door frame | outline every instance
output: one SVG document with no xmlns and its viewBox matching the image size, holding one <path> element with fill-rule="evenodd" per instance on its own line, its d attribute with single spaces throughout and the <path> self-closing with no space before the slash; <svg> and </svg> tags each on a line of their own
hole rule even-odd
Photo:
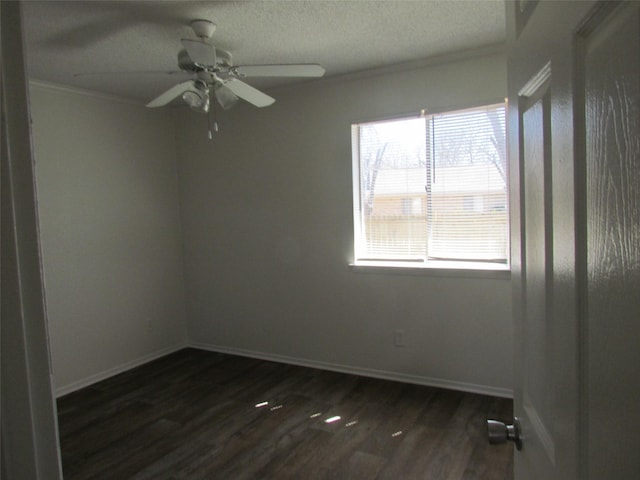
<svg viewBox="0 0 640 480">
<path fill-rule="evenodd" d="M 7 478 L 34 479 L 61 479 L 62 475 L 51 362 L 50 357 L 40 254 L 35 189 L 34 165 L 32 151 L 27 75 L 25 65 L 21 1 L 0 2 L 0 30 L 0 100 L 2 112 L 1 133 L 1 196 L 2 200 L 1 257 L 2 294 L 1 301 L 2 321 L 0 330 L 2 411 L 1 422 L 1 445 L 2 465 L 0 474 Z"/>
</svg>

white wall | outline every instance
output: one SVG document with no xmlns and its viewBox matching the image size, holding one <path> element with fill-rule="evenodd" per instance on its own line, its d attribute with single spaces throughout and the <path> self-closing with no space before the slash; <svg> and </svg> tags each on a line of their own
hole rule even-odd
<svg viewBox="0 0 640 480">
<path fill-rule="evenodd" d="M 63 393 L 184 345 L 186 341 L 182 249 L 174 132 L 169 112 L 149 110 L 140 105 L 35 83 L 30 87 L 40 229 L 52 359 L 58 393 Z"/>
<path fill-rule="evenodd" d="M 453 108 L 500 101 L 506 95 L 506 64 L 502 55 L 491 56 L 382 74 L 324 80 L 271 92 L 278 99 L 272 107 L 259 109 L 243 104 L 219 115 L 221 129 L 213 143 L 206 138 L 207 118 L 184 109 L 175 112 L 185 250 L 186 290 L 190 341 L 197 346 L 306 364 L 507 395 L 512 390 L 512 352 L 511 287 L 508 278 L 469 278 L 429 275 L 358 273 L 348 269 L 353 253 L 351 150 L 350 125 L 354 122 L 418 111 L 422 108 Z M 393 347 L 394 329 L 406 330 L 407 347 Z"/>
<path fill-rule="evenodd" d="M 509 395 L 512 387 L 511 287 L 508 278 L 358 273 L 347 267 L 352 258 L 351 123 L 430 108 L 455 108 L 501 100 L 507 87 L 504 57 L 496 55 L 448 64 L 444 63 L 397 72 L 328 79 L 273 91 L 277 104 L 262 110 L 245 105 L 219 114 L 221 130 L 214 142 L 207 141 L 207 118 L 187 110 L 149 110 L 139 105 L 35 83 L 31 91 L 39 212 L 53 365 L 58 393 L 69 391 L 184 345 L 188 326 L 190 343 L 201 347 L 424 383 Z M 407 347 L 393 347 L 393 331 L 406 330 Z M 181 242 L 183 238 L 186 275 L 184 279 Z M 178 195 L 176 158 L 180 175 Z"/>
</svg>

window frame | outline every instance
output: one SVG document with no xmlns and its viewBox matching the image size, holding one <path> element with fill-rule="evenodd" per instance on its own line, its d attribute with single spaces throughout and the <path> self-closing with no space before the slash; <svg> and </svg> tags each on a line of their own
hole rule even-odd
<svg viewBox="0 0 640 480">
<path fill-rule="evenodd" d="M 509 278 L 511 267 L 511 218 L 510 181 L 508 159 L 508 144 L 507 152 L 507 247 L 506 262 L 470 260 L 438 260 L 425 257 L 412 259 L 376 258 L 358 257 L 358 252 L 364 251 L 363 244 L 366 240 L 363 233 L 361 206 L 360 178 L 361 172 L 360 146 L 359 136 L 353 133 L 363 124 L 390 122 L 427 116 L 451 113 L 502 104 L 505 110 L 505 145 L 508 138 L 507 132 L 508 124 L 508 111 L 507 98 L 497 100 L 463 105 L 428 109 L 424 108 L 417 112 L 391 115 L 372 119 L 355 121 L 351 122 L 353 223 L 353 248 L 352 261 L 348 264 L 352 271 L 367 273 L 382 273 L 422 275 L 424 274 L 441 276 L 497 278 Z"/>
</svg>

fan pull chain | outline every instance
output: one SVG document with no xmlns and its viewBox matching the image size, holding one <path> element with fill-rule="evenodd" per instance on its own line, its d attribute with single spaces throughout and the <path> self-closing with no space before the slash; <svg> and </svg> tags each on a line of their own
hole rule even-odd
<svg viewBox="0 0 640 480">
<path fill-rule="evenodd" d="M 215 107 L 215 102 L 212 102 L 208 117 L 208 137 L 210 141 L 213 140 L 212 126 L 213 126 L 213 130 L 216 134 L 219 131 L 218 126 Z"/>
</svg>

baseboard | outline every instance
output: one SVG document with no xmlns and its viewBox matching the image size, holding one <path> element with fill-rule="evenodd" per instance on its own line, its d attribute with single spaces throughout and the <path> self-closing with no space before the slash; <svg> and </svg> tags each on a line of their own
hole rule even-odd
<svg viewBox="0 0 640 480">
<path fill-rule="evenodd" d="M 56 388 L 55 394 L 57 398 L 61 397 L 74 391 L 78 390 L 126 371 L 175 352 L 188 347 L 188 343 L 184 342 L 152 353 L 109 369 L 90 376 L 81 380 Z"/>
<path fill-rule="evenodd" d="M 190 343 L 188 347 L 229 354 L 294 365 L 363 376 L 401 382 L 481 394 L 504 398 L 513 398 L 513 390 L 499 387 L 488 386 L 437 378 L 411 375 L 395 372 L 358 367 L 287 356 L 223 346 L 199 343 Z"/>
<path fill-rule="evenodd" d="M 394 372 L 319 361 L 270 353 L 202 343 L 182 343 L 158 351 L 96 374 L 76 382 L 57 388 L 55 393 L 57 398 L 73 392 L 113 376 L 188 347 L 211 351 L 300 366 L 388 380 L 481 394 L 505 398 L 513 398 L 513 391 L 509 389 L 437 378 L 412 375 Z"/>
</svg>

